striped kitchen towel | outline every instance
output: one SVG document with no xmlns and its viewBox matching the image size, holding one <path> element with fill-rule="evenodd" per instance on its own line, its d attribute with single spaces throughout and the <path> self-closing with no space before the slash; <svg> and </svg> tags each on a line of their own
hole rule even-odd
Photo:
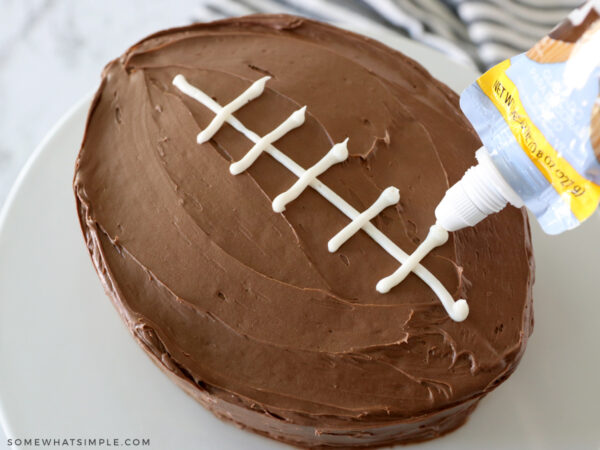
<svg viewBox="0 0 600 450">
<path fill-rule="evenodd" d="M 364 33 L 384 36 L 388 33 L 401 33 L 432 47 L 463 63 L 484 70 L 505 59 L 525 51 L 546 34 L 572 10 L 581 4 L 582 0 L 365 0 L 198 0 L 199 4 L 194 18 L 201 21 L 263 12 L 297 14 L 336 24 L 348 26 Z"/>
</svg>

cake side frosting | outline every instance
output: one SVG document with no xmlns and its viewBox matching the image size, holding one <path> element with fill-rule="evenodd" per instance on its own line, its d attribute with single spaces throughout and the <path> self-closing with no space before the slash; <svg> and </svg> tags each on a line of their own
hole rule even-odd
<svg viewBox="0 0 600 450">
<path fill-rule="evenodd" d="M 361 212 L 375 201 L 385 186 L 399 187 L 402 200 L 373 219 L 373 223 L 402 248 L 411 251 L 425 238 L 437 203 L 445 191 L 472 164 L 479 141 L 457 107 L 456 96 L 413 61 L 376 42 L 332 27 L 291 16 L 254 16 L 160 32 L 144 40 L 107 66 L 89 117 L 74 182 L 82 229 L 99 275 L 130 330 L 155 361 L 195 397 L 219 415 L 266 434 L 301 445 L 374 445 L 429 439 L 461 424 L 478 399 L 514 371 L 532 327 L 531 296 L 533 269 L 528 224 L 522 211 L 506 210 L 470 230 L 458 232 L 422 262 L 457 298 L 468 297 L 472 309 L 464 323 L 452 322 L 428 287 L 413 274 L 384 296 L 373 290 L 374 280 L 397 269 L 397 263 L 360 231 L 336 253 L 328 253 L 326 242 L 349 221 L 309 188 L 280 214 L 273 214 L 270 203 L 297 180 L 265 154 L 237 178 L 229 175 L 229 164 L 246 154 L 252 143 L 226 125 L 205 144 L 196 144 L 196 136 L 215 115 L 174 88 L 170 81 L 180 73 L 224 105 L 262 76 L 272 77 L 263 94 L 234 114 L 261 137 L 303 105 L 309 105 L 304 125 L 278 140 L 277 147 L 303 167 L 312 167 L 334 144 L 348 137 L 349 161 L 334 165 L 318 177 Z"/>
</svg>

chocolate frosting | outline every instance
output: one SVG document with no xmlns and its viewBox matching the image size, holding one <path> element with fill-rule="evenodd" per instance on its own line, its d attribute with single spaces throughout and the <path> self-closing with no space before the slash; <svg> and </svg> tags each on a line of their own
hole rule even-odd
<svg viewBox="0 0 600 450">
<path fill-rule="evenodd" d="M 86 133 L 77 162 L 74 182 L 78 211 L 86 243 L 103 284 L 132 333 L 160 367 L 216 414 L 259 432 L 300 445 L 373 445 L 429 439 L 462 424 L 480 397 L 504 380 L 516 367 L 533 327 L 531 300 L 533 263 L 528 224 L 524 212 L 510 207 L 473 228 L 454 233 L 447 244 L 433 251 L 423 262 L 457 298 L 467 298 L 471 311 L 465 323 L 452 322 L 430 288 L 413 274 L 388 294 L 376 293 L 375 282 L 397 269 L 398 263 L 361 231 L 335 253 L 327 251 L 327 242 L 349 219 L 309 188 L 280 215 L 271 211 L 271 200 L 294 183 L 295 177 L 265 153 L 242 175 L 229 175 L 229 162 L 240 159 L 253 144 L 227 124 L 207 144 L 196 144 L 196 135 L 215 115 L 170 84 L 179 72 L 224 106 L 265 73 L 272 77 L 262 95 L 234 114 L 250 129 L 263 136 L 301 106 L 308 105 L 306 123 L 277 141 L 277 147 L 306 169 L 315 163 L 337 142 L 349 137 L 350 159 L 329 169 L 319 178 L 358 210 L 365 210 L 388 185 L 400 188 L 401 203 L 385 210 L 372 222 L 408 253 L 415 249 L 434 221 L 434 209 L 448 187 L 473 163 L 479 140 L 457 106 L 457 96 L 410 59 L 373 40 L 317 22 L 280 14 L 231 19 L 159 32 L 141 41 L 104 69 L 102 83 L 91 108 Z"/>
</svg>

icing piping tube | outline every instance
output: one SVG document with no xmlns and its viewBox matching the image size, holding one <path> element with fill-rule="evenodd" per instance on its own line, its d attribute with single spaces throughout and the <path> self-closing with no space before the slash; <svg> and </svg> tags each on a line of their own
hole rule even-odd
<svg viewBox="0 0 600 450">
<path fill-rule="evenodd" d="M 526 53 L 516 56 L 493 67 L 462 93 L 460 101 L 461 108 L 476 130 L 484 146 L 476 154 L 478 164 L 467 171 L 461 180 L 449 189 L 435 211 L 437 223 L 450 232 L 476 224 L 490 214 L 497 212 L 509 203 L 517 207 L 526 206 L 535 216 L 546 233 L 557 234 L 576 227 L 593 214 L 600 202 L 600 0 L 592 0 L 575 10 L 547 36 Z"/>
</svg>

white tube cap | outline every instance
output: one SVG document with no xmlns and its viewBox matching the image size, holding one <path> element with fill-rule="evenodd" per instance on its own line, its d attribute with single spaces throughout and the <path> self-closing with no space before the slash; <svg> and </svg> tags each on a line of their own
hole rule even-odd
<svg viewBox="0 0 600 450">
<path fill-rule="evenodd" d="M 513 189 L 506 181 L 495 166 L 486 149 L 482 147 L 475 153 L 479 164 L 468 169 L 462 179 L 449 189 L 435 211 L 437 223 L 448 231 L 455 231 L 466 227 L 473 226 L 489 215 L 498 212 L 510 203 L 518 207 L 523 206 L 523 202 Z"/>
</svg>

